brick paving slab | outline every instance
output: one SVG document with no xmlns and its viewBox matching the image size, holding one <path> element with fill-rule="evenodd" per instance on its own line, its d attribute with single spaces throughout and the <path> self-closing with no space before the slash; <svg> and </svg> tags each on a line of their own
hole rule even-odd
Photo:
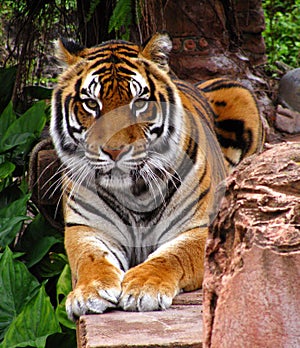
<svg viewBox="0 0 300 348">
<path fill-rule="evenodd" d="M 86 315 L 81 317 L 77 328 L 78 344 L 78 348 L 121 348 L 134 347 L 139 348 L 146 347 L 161 348 L 165 347 L 182 348 L 198 348 L 202 347 L 202 293 L 198 291 L 197 292 L 182 294 L 176 297 L 171 308 L 165 311 L 145 312 L 135 312 L 113 311 L 98 315 Z"/>
</svg>

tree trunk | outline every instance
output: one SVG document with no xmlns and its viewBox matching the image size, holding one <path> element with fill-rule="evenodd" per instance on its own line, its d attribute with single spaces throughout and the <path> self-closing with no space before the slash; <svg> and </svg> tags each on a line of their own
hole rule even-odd
<svg viewBox="0 0 300 348">
<path fill-rule="evenodd" d="M 205 264 L 204 301 L 204 335 L 205 347 L 215 348 L 248 347 L 300 347 L 300 194 L 300 143 L 284 143 L 272 147 L 260 155 L 246 159 L 226 181 L 226 192 L 221 204 L 221 208 L 213 224 L 208 238 Z"/>
</svg>

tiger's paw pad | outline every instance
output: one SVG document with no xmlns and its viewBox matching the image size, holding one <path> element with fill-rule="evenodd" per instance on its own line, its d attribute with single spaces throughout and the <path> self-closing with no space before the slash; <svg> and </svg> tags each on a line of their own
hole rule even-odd
<svg viewBox="0 0 300 348">
<path fill-rule="evenodd" d="M 74 321 L 82 315 L 92 313 L 102 313 L 106 310 L 110 308 L 114 308 L 117 306 L 121 292 L 121 287 L 117 287 L 108 289 L 103 289 L 96 284 L 92 285 L 84 286 L 77 286 L 68 296 L 66 302 L 66 311 L 68 316 L 70 320 Z"/>
</svg>

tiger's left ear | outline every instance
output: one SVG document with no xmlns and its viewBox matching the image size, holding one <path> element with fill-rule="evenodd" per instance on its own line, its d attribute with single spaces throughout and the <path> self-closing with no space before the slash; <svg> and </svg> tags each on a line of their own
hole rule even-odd
<svg viewBox="0 0 300 348">
<path fill-rule="evenodd" d="M 55 44 L 56 48 L 56 55 L 59 60 L 69 66 L 75 64 L 78 60 L 82 58 L 82 54 L 85 48 L 72 40 L 68 39 L 60 38 L 62 39 L 57 40 Z"/>
<path fill-rule="evenodd" d="M 156 33 L 142 45 L 143 48 L 141 52 L 142 56 L 154 62 L 162 69 L 167 72 L 169 71 L 169 67 L 168 62 L 169 58 L 169 54 L 172 49 L 172 42 L 170 37 L 168 33 Z"/>
</svg>

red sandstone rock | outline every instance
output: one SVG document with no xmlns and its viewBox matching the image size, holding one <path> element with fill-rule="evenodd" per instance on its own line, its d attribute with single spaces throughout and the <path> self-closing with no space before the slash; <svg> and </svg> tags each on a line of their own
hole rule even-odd
<svg viewBox="0 0 300 348">
<path fill-rule="evenodd" d="M 144 312 L 133 312 L 113 311 L 98 315 L 86 315 L 81 317 L 78 324 L 77 334 L 78 348 L 110 348 L 108 347 L 120 348 L 132 347 L 139 348 L 151 347 L 156 348 L 202 348 L 202 291 L 188 293 L 183 293 L 179 295 L 174 299 L 172 307 L 166 311 Z"/>
<path fill-rule="evenodd" d="M 244 348 L 277 347 L 296 348 L 300 347 L 300 198 L 300 143 L 275 145 L 257 157 L 246 159 L 227 181 L 227 190 L 219 213 L 212 226 L 208 240 L 205 270 L 204 295 L 204 346 L 211 348 Z"/>
</svg>

